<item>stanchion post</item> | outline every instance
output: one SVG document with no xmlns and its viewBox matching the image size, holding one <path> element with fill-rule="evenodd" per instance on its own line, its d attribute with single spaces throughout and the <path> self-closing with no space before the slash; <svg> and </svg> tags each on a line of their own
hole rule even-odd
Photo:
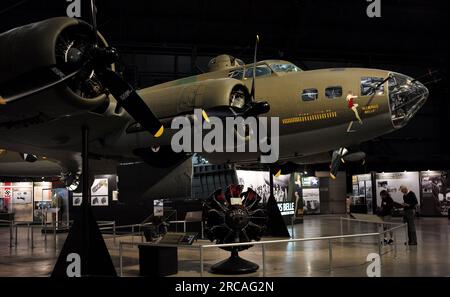
<svg viewBox="0 0 450 297">
<path fill-rule="evenodd" d="M 382 263 L 382 241 L 378 240 L 378 251 L 380 258 L 380 266 Z M 382 233 L 380 232 L 378 237 L 380 238 L 382 235 Z"/>
<path fill-rule="evenodd" d="M 362 226 L 362 222 L 360 220 L 359 223 L 359 228 L 358 233 L 361 233 Z M 362 242 L 362 237 L 360 237 L 360 242 Z"/>
<path fill-rule="evenodd" d="M 265 244 L 261 244 L 262 248 L 262 263 L 263 273 L 263 277 L 266 277 L 266 268 L 265 261 L 266 263 L 265 258 Z"/>
<path fill-rule="evenodd" d="M 201 239 L 205 238 L 204 237 L 204 225 L 202 220 L 201 222 Z"/>
<path fill-rule="evenodd" d="M 332 242 L 330 238 L 328 241 L 329 258 L 329 270 L 331 273 L 332 269 L 332 260 L 333 262 L 332 255 Z"/>
<path fill-rule="evenodd" d="M 55 220 L 53 222 L 53 232 L 54 246 L 55 252 L 57 248 L 57 243 L 56 228 L 56 217 Z"/>
<path fill-rule="evenodd" d="M 113 225 L 113 240 L 115 246 L 116 243 L 116 224 L 114 220 Z"/>
<path fill-rule="evenodd" d="M 291 237 L 294 238 L 295 238 L 294 233 L 294 216 L 292 216 L 291 219 L 291 226 L 292 232 Z"/>
<path fill-rule="evenodd" d="M 31 240 L 30 239 L 30 224 L 28 221 L 27 226 L 27 241 Z"/>
<path fill-rule="evenodd" d="M 13 245 L 12 241 L 13 239 L 13 221 L 11 221 L 10 224 L 10 247 L 14 246 Z"/>
<path fill-rule="evenodd" d="M 200 257 L 200 276 L 203 277 L 203 265 L 204 267 L 203 258 L 203 247 L 201 246 L 199 247 Z"/>
<path fill-rule="evenodd" d="M 134 244 L 134 225 L 132 225 L 132 244 Z"/>
<path fill-rule="evenodd" d="M 119 267 L 120 277 L 124 276 L 123 275 L 123 264 L 122 247 L 122 242 L 119 242 Z"/>
<path fill-rule="evenodd" d="M 18 238 L 18 226 L 19 225 L 15 224 L 15 245 L 17 248 Z"/>
<path fill-rule="evenodd" d="M 34 249 L 34 229 L 32 225 L 30 226 L 31 228 L 31 249 Z"/>
<path fill-rule="evenodd" d="M 393 231 L 394 235 L 393 233 L 394 240 L 393 238 L 394 242 L 394 256 L 396 259 L 397 255 L 397 245 L 396 234 L 398 229 L 397 229 Z"/>
<path fill-rule="evenodd" d="M 405 241 L 406 250 L 408 250 L 408 227 L 406 222 L 404 225 Z"/>
</svg>

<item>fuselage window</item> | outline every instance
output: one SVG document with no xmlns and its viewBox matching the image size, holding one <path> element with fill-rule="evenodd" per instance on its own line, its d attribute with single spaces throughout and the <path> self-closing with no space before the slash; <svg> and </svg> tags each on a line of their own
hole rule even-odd
<svg viewBox="0 0 450 297">
<path fill-rule="evenodd" d="M 376 95 L 383 95 L 384 93 L 384 84 L 380 84 L 383 82 L 384 78 L 380 77 L 361 77 L 361 85 L 360 83 L 361 89 L 361 96 L 369 96 L 375 93 L 376 91 Z"/>
<path fill-rule="evenodd" d="M 331 99 L 338 98 L 342 97 L 342 87 L 340 86 L 331 86 L 333 87 L 328 87 L 325 89 L 325 93 L 326 97 Z"/>
<path fill-rule="evenodd" d="M 304 89 L 302 93 L 302 100 L 305 101 L 312 101 L 317 99 L 318 97 L 318 90 L 314 88 L 310 88 L 308 89 Z"/>
</svg>

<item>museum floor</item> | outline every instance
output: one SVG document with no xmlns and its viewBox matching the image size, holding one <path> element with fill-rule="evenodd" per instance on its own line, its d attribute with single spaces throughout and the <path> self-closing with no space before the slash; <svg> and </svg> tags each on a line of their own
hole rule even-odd
<svg viewBox="0 0 450 297">
<path fill-rule="evenodd" d="M 358 238 L 332 240 L 332 270 L 329 272 L 329 262 L 328 241 L 313 241 L 294 243 L 271 244 L 266 246 L 266 276 L 365 276 L 367 267 L 366 257 L 370 252 L 378 253 L 378 242 L 374 237 L 362 239 Z M 383 247 L 381 276 L 450 276 L 450 221 L 446 218 L 420 218 L 416 220 L 418 240 L 418 246 L 405 247 L 404 243 L 405 239 L 403 228 L 399 229 L 397 235 L 397 257 L 395 257 L 393 245 Z M 57 234 L 57 249 L 54 248 L 53 234 L 48 235 L 46 245 L 43 236 L 36 230 L 34 234 L 35 249 L 30 249 L 26 228 L 19 229 L 17 246 L 9 248 L 9 227 L 0 227 L 0 276 L 48 276 L 50 273 L 67 234 Z M 339 216 L 310 216 L 305 218 L 304 223 L 295 225 L 294 232 L 296 238 L 341 235 Z M 178 252 L 179 262 L 179 272 L 176 276 L 200 276 L 199 250 L 180 248 Z M 123 252 L 123 276 L 137 276 L 139 272 L 137 247 L 125 246 Z M 211 265 L 227 257 L 229 253 L 216 248 L 204 250 L 204 276 L 215 276 L 207 271 Z M 345 234 L 368 233 L 376 231 L 373 224 L 344 221 L 343 230 Z M 119 272 L 119 241 L 131 242 L 132 238 L 128 236 L 118 237 L 115 245 L 111 235 L 105 235 L 105 239 L 118 272 Z M 261 266 L 262 260 L 261 246 L 256 246 L 239 254 Z M 262 268 L 260 271 L 246 276 L 262 276 Z M 134 242 L 140 241 L 140 237 L 133 237 Z M 198 243 L 210 243 L 199 239 Z"/>
</svg>

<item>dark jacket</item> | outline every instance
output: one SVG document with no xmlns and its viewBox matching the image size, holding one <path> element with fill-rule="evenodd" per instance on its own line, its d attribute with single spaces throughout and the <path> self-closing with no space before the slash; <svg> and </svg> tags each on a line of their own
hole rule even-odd
<svg viewBox="0 0 450 297">
<path fill-rule="evenodd" d="M 390 215 L 392 214 L 392 210 L 394 206 L 394 202 L 392 198 L 390 196 L 386 196 L 388 197 L 383 198 L 381 202 L 381 208 L 379 212 L 379 216 L 385 216 Z"/>
<path fill-rule="evenodd" d="M 411 209 L 415 209 L 417 204 L 418 204 L 418 201 L 414 192 L 410 191 L 408 193 L 403 196 L 404 203 L 408 204 L 409 206 L 406 207 L 405 205 L 404 209 L 406 210 Z"/>
</svg>

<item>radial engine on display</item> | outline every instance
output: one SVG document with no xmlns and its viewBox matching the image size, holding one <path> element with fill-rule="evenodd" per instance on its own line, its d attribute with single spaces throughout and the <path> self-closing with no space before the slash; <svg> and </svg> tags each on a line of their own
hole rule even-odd
<svg viewBox="0 0 450 297">
<path fill-rule="evenodd" d="M 261 197 L 249 187 L 247 191 L 242 193 L 243 186 L 237 185 L 230 185 L 224 193 L 222 189 L 216 190 L 205 202 L 203 206 L 206 236 L 209 240 L 214 241 L 218 244 L 231 243 L 240 243 L 251 242 L 252 240 L 259 241 L 266 229 L 267 219 L 267 215 L 265 209 L 260 205 Z M 231 257 L 212 266 L 210 270 L 214 273 L 229 274 L 249 273 L 255 271 L 259 268 L 257 264 L 250 262 L 239 257 L 238 252 L 252 247 L 252 244 L 221 248 L 231 252 Z"/>
</svg>

